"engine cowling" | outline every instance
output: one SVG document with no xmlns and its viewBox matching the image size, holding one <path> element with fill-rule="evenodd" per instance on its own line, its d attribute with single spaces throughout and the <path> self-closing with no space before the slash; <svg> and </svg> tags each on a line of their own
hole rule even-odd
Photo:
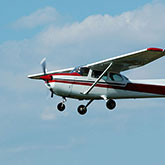
<svg viewBox="0 0 165 165">
<path fill-rule="evenodd" d="M 40 78 L 46 81 L 53 80 L 53 79 L 52 75 L 43 75 L 45 76 L 41 76 Z"/>
</svg>

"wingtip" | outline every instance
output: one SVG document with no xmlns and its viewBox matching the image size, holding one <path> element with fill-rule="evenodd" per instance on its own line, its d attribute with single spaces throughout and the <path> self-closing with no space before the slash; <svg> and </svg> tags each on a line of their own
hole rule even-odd
<svg viewBox="0 0 165 165">
<path fill-rule="evenodd" d="M 158 48 L 148 48 L 147 51 L 155 51 L 164 52 L 164 49 Z"/>
</svg>

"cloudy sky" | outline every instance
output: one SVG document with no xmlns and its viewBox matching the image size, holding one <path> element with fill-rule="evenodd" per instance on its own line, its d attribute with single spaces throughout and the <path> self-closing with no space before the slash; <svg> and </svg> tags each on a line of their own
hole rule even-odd
<svg viewBox="0 0 165 165">
<path fill-rule="evenodd" d="M 72 0 L 68 1 L 64 0 L 30 0 L 26 1 L 18 0 L 13 1 L 9 0 L 0 0 L 0 61 L 1 67 L 0 71 L 1 75 L 0 88 L 0 162 L 4 165 L 33 165 L 58 164 L 63 165 L 67 164 L 78 165 L 91 164 L 138 165 L 140 164 L 161 165 L 165 164 L 165 99 L 117 100 L 117 106 L 115 111 L 110 112 L 106 109 L 104 101 L 97 101 L 90 105 L 88 109 L 88 113 L 84 116 L 80 116 L 76 110 L 79 104 L 86 103 L 68 99 L 66 111 L 61 113 L 56 110 L 56 106 L 62 99 L 55 96 L 52 100 L 49 93 L 46 89 L 43 82 L 26 79 L 28 74 L 41 72 L 40 62 L 43 57 L 47 58 L 48 70 L 77 66 L 97 61 L 149 47 L 165 48 L 165 2 L 160 0 L 153 1 L 149 0 L 138 1 L 138 0 L 113 1 L 105 0 Z M 165 73 L 164 69 L 165 59 L 162 58 L 144 67 L 123 73 L 131 79 L 140 79 L 165 78 Z"/>
</svg>

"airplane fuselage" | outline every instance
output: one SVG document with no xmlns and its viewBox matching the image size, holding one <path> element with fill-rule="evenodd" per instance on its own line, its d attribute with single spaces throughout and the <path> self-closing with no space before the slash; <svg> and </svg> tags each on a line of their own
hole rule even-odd
<svg viewBox="0 0 165 165">
<path fill-rule="evenodd" d="M 52 88 L 54 93 L 59 96 L 71 98 L 74 98 L 82 100 L 85 99 L 85 100 L 92 99 L 103 99 L 104 97 L 108 99 L 116 99 L 137 98 L 146 98 L 161 97 L 165 97 L 165 79 L 163 80 L 130 80 L 128 79 L 124 76 L 120 75 L 122 79 L 119 81 L 112 81 L 108 79 L 106 80 L 101 79 L 96 85 L 88 94 L 84 94 L 84 92 L 88 90 L 91 85 L 95 82 L 96 78 L 91 77 L 90 75 L 85 77 L 77 74 L 72 73 L 68 73 L 65 75 L 66 74 L 61 74 L 53 75 L 53 79 L 49 81 L 50 86 L 48 86 L 48 88 Z"/>
</svg>

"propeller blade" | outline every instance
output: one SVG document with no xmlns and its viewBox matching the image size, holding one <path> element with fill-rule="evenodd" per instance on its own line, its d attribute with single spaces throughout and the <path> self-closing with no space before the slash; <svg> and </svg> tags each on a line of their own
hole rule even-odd
<svg viewBox="0 0 165 165">
<path fill-rule="evenodd" d="M 54 93 L 52 89 L 53 88 L 50 89 L 51 93 L 51 98 L 53 98 Z"/>
<path fill-rule="evenodd" d="M 45 58 L 41 61 L 40 65 L 41 64 L 44 74 L 46 74 L 47 71 L 46 66 L 46 58 Z"/>
<path fill-rule="evenodd" d="M 47 73 L 46 62 L 46 58 L 43 58 L 40 64 L 41 64 L 43 71 L 44 75 L 48 74 Z M 51 98 L 53 98 L 54 93 L 49 83 L 48 84 L 49 81 L 45 79 L 46 82 L 49 87 L 49 89 L 51 93 Z M 43 75 L 43 77 L 44 77 L 44 76 Z"/>
<path fill-rule="evenodd" d="M 53 92 L 51 92 L 51 98 L 53 98 Z"/>
</svg>

